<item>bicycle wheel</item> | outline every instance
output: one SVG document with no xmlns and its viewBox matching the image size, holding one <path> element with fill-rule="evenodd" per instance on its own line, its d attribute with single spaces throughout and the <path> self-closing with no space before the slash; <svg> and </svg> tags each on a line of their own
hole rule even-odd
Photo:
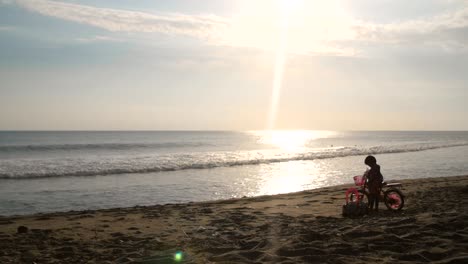
<svg viewBox="0 0 468 264">
<path fill-rule="evenodd" d="M 384 192 L 384 202 L 386 206 L 389 210 L 396 211 L 398 211 L 402 209 L 404 205 L 404 197 L 400 190 L 396 189 L 389 189 Z"/>
</svg>

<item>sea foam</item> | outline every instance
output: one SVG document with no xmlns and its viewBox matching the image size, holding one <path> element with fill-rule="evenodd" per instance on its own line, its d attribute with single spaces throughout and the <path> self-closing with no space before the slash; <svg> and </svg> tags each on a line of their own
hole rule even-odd
<svg viewBox="0 0 468 264">
<path fill-rule="evenodd" d="M 368 146 L 347 146 L 320 148 L 302 148 L 291 151 L 285 151 L 281 149 L 271 149 L 240 151 L 220 151 L 160 153 L 152 153 L 125 155 L 111 155 L 107 156 L 95 155 L 55 157 L 44 157 L 5 159 L 0 161 L 0 179 L 24 179 L 52 177 L 87 176 L 148 173 L 194 169 L 209 169 L 219 167 L 243 166 L 302 160 L 328 159 L 340 157 L 411 152 L 468 145 L 468 142 L 455 142 L 453 143 L 422 143 Z M 90 147 L 89 145 L 80 147 L 60 146 L 71 151 Z M 37 146 L 36 149 L 47 149 L 51 146 Z M 118 145 L 108 146 L 105 147 L 122 147 Z M 101 146 L 91 145 L 91 148 Z"/>
</svg>

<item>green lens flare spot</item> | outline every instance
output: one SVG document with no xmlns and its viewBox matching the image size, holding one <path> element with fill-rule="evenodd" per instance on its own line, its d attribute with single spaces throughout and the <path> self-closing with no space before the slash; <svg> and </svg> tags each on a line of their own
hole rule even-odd
<svg viewBox="0 0 468 264">
<path fill-rule="evenodd" d="M 180 251 L 179 251 L 175 253 L 174 256 L 174 260 L 177 262 L 179 262 L 183 260 L 183 253 Z"/>
</svg>

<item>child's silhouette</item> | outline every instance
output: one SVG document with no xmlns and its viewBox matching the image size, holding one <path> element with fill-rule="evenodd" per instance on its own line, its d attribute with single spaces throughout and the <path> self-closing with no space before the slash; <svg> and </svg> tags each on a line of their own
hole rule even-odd
<svg viewBox="0 0 468 264">
<path fill-rule="evenodd" d="M 366 156 L 364 163 L 371 168 L 367 174 L 367 185 L 369 192 L 369 209 L 372 210 L 378 211 L 379 199 L 380 192 L 382 187 L 383 177 L 380 171 L 380 167 L 377 163 L 376 157 L 371 156 Z"/>
</svg>

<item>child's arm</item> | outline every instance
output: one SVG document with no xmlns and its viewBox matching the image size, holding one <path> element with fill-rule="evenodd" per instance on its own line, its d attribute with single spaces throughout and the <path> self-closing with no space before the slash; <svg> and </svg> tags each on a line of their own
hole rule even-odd
<svg viewBox="0 0 468 264">
<path fill-rule="evenodd" d="M 363 175 L 363 179 L 364 183 L 363 188 L 366 189 L 367 187 L 368 177 L 369 173 L 369 169 L 367 169 Z"/>
</svg>

